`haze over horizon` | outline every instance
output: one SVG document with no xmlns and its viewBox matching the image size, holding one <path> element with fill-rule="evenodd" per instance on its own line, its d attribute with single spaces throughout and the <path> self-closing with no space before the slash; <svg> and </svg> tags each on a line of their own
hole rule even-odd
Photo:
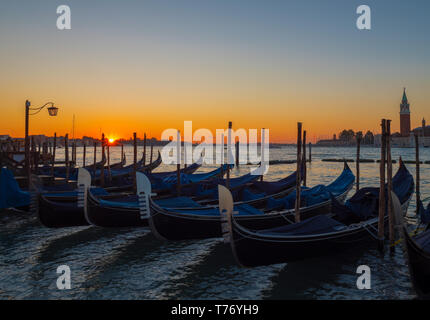
<svg viewBox="0 0 430 320">
<path fill-rule="evenodd" d="M 30 134 L 63 135 L 72 132 L 72 118 L 76 116 L 75 136 L 99 136 L 102 131 L 109 137 L 129 138 L 135 130 L 142 139 L 144 133 L 160 140 L 163 129 L 174 128 L 183 129 L 184 121 L 193 120 L 193 129 L 205 128 L 213 130 L 227 127 L 227 122 L 232 120 L 234 129 L 270 128 L 270 142 L 279 143 L 294 142 L 296 138 L 296 122 L 301 120 L 310 140 L 320 136 L 329 137 L 345 129 L 379 132 L 380 118 L 392 119 L 392 131 L 399 131 L 399 108 L 404 86 L 410 103 L 412 127 L 420 126 L 423 117 L 430 121 L 430 44 L 428 40 L 430 2 L 423 0 L 401 1 L 356 1 L 350 0 L 260 1 L 256 0 L 236 1 L 149 0 L 145 1 L 77 0 L 61 2 L 50 0 L 41 2 L 18 0 L 0 4 L 0 38 L 2 42 L 0 53 L 0 105 L 3 115 L 0 119 L 0 134 L 24 137 L 24 103 L 27 98 L 36 107 L 53 100 L 60 108 L 57 118 L 51 118 L 44 112 L 30 118 Z M 356 7 L 365 3 L 372 9 L 372 31 L 361 31 L 356 28 Z M 72 15 L 72 30 L 58 31 L 56 25 L 58 4 L 70 5 Z"/>
</svg>

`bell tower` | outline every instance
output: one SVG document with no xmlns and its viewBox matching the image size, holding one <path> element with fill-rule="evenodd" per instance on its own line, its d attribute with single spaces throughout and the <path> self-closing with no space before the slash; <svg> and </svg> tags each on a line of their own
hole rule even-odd
<svg viewBox="0 0 430 320">
<path fill-rule="evenodd" d="M 401 136 L 408 137 L 410 134 L 411 129 L 410 112 L 410 105 L 407 98 L 405 88 L 404 89 L 402 101 L 400 105 L 400 130 Z"/>
</svg>

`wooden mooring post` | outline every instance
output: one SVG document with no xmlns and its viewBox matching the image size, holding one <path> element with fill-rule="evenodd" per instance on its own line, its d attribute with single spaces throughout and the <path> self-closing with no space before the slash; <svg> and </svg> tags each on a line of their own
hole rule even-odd
<svg viewBox="0 0 430 320">
<path fill-rule="evenodd" d="M 235 160 L 236 164 L 237 169 L 239 166 L 240 161 L 239 160 L 240 151 L 239 147 L 240 149 L 239 141 L 236 141 L 235 146 L 235 152 L 236 158 Z"/>
<path fill-rule="evenodd" d="M 356 156 L 356 191 L 360 190 L 360 149 L 362 137 L 361 133 L 357 133 L 356 138 L 357 149 Z"/>
<path fill-rule="evenodd" d="M 180 172 L 181 162 L 181 137 L 179 129 L 177 132 L 177 140 L 176 138 L 177 144 L 176 143 L 177 151 L 177 174 L 177 195 L 179 198 L 181 191 L 181 176 Z"/>
<path fill-rule="evenodd" d="M 121 144 L 121 160 L 120 158 L 121 164 L 121 169 L 124 165 L 123 161 L 124 159 L 124 146 L 122 142 Z"/>
<path fill-rule="evenodd" d="M 228 126 L 227 146 L 227 155 L 226 182 L 226 188 L 229 189 L 230 185 L 230 164 L 231 160 L 230 158 L 231 154 L 231 149 L 232 123 L 233 122 L 229 121 Z"/>
<path fill-rule="evenodd" d="M 96 167 L 97 151 L 97 143 L 98 142 L 94 141 L 94 152 L 93 156 L 94 160 L 93 159 L 93 164 L 94 176 L 96 173 L 97 167 Z"/>
<path fill-rule="evenodd" d="M 83 163 L 82 167 L 85 167 L 86 165 L 86 144 L 84 141 L 83 148 Z"/>
<path fill-rule="evenodd" d="M 108 140 L 106 139 L 107 155 L 107 166 L 109 178 L 110 183 L 112 180 L 111 170 L 110 165 L 110 145 Z"/>
<path fill-rule="evenodd" d="M 414 137 L 415 139 L 415 144 L 416 164 L 416 213 L 418 216 L 419 211 L 420 195 L 420 162 L 419 143 L 419 138 L 417 134 L 415 133 Z"/>
<path fill-rule="evenodd" d="M 262 128 L 261 145 L 261 166 L 262 172 L 261 174 L 260 181 L 263 181 L 264 179 L 264 174 L 266 167 L 266 162 L 270 163 L 268 158 L 266 161 L 265 156 L 265 142 L 266 138 L 265 137 L 266 133 L 265 128 Z"/>
<path fill-rule="evenodd" d="M 151 138 L 150 153 L 150 163 L 149 161 L 150 165 L 153 161 L 153 141 Z"/>
<path fill-rule="evenodd" d="M 301 221 L 300 217 L 300 213 L 301 191 L 301 159 L 301 153 L 302 131 L 302 123 L 298 121 L 297 125 L 298 129 L 297 140 L 297 162 L 296 183 L 296 190 L 295 211 L 295 222 L 299 222 Z"/>
<path fill-rule="evenodd" d="M 54 171 L 55 161 L 56 151 L 57 135 L 55 131 L 54 135 L 53 146 L 52 152 L 51 167 L 51 175 L 54 176 Z"/>
<path fill-rule="evenodd" d="M 389 225 L 389 234 L 390 252 L 394 252 L 395 248 L 395 227 L 394 229 L 395 224 L 394 213 L 392 203 L 392 188 L 393 190 L 392 183 L 392 165 L 391 142 L 391 120 L 386 120 L 386 140 L 387 162 L 387 202 L 388 208 L 387 206 Z"/>
<path fill-rule="evenodd" d="M 385 183 L 385 173 L 386 151 L 386 121 L 384 118 L 381 123 L 382 134 L 381 135 L 381 150 L 380 173 L 380 179 L 379 202 L 379 208 L 378 231 L 378 235 L 379 243 L 378 243 L 380 251 L 383 251 L 384 247 L 384 225 L 386 206 Z"/>
<path fill-rule="evenodd" d="M 134 185 L 134 189 L 137 190 L 136 180 L 137 164 L 137 135 L 135 131 L 133 134 L 133 173 L 134 171 L 133 177 Z"/>
<path fill-rule="evenodd" d="M 104 161 L 106 160 L 105 155 L 105 136 L 103 132 L 102 135 L 101 143 L 102 153 L 102 164 L 100 170 L 100 183 L 101 187 L 104 187 L 105 182 L 104 172 Z"/>
<path fill-rule="evenodd" d="M 68 134 L 66 134 L 65 137 L 65 157 L 66 175 L 66 181 L 70 180 L 69 179 L 70 169 L 69 156 L 68 139 Z"/>
<path fill-rule="evenodd" d="M 144 135 L 144 142 L 143 157 L 143 164 L 145 167 L 146 163 L 146 153 L 147 137 L 145 132 Z"/>
<path fill-rule="evenodd" d="M 305 129 L 303 132 L 303 154 L 302 158 L 303 174 L 303 185 L 306 186 L 307 186 L 307 165 L 306 160 L 307 162 L 306 151 L 306 144 L 307 132 Z"/>
</svg>

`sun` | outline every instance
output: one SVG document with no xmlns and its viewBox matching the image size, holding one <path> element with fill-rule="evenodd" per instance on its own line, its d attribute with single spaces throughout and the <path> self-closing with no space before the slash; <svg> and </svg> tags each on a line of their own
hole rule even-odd
<svg viewBox="0 0 430 320">
<path fill-rule="evenodd" d="M 112 143 L 116 140 L 114 138 L 110 138 L 108 139 L 109 143 Z"/>
</svg>

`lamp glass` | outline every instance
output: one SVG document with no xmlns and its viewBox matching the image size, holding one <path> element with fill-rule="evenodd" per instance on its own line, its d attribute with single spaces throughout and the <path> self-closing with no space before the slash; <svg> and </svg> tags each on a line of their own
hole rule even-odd
<svg viewBox="0 0 430 320">
<path fill-rule="evenodd" d="M 56 116 L 58 112 L 58 108 L 54 106 L 52 106 L 48 108 L 48 112 L 50 116 Z"/>
</svg>

